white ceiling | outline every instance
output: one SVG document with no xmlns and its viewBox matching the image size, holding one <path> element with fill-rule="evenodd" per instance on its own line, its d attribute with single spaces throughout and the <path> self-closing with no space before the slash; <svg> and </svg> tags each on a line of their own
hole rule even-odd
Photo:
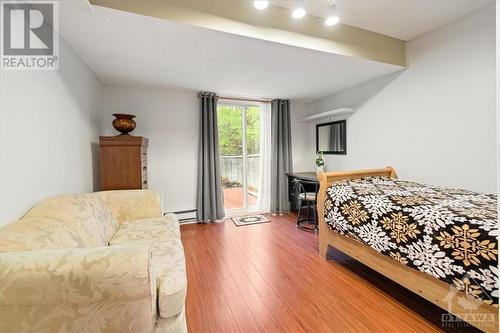
<svg viewBox="0 0 500 333">
<path fill-rule="evenodd" d="M 397 66 L 274 43 L 115 10 L 94 6 L 92 11 L 85 0 L 60 2 L 60 34 L 75 50 L 106 85 L 126 86 L 150 89 L 182 88 L 196 91 L 209 90 L 223 95 L 270 98 L 287 98 L 299 100 L 315 100 L 401 69 Z M 406 40 L 453 20 L 492 1 L 490 0 L 337 0 L 341 18 L 344 23 Z M 324 15 L 328 0 L 310 0 L 305 2 L 310 15 Z M 273 4 L 289 8 L 293 7 L 294 1 L 273 0 Z"/>
<path fill-rule="evenodd" d="M 492 0 L 336 0 L 342 23 L 390 36 L 407 41 L 421 34 L 446 24 L 479 8 L 494 1 Z M 320 17 L 324 17 L 329 0 L 306 0 L 304 4 L 308 14 Z M 296 1 L 288 0 L 271 0 L 272 5 L 293 9 Z"/>
<path fill-rule="evenodd" d="M 173 87 L 198 91 L 205 90 L 214 91 L 222 95 L 271 98 L 287 98 L 299 100 L 314 100 L 401 69 L 397 66 L 300 48 L 229 34 L 96 6 L 93 13 L 84 1 L 60 2 L 60 34 L 73 48 L 104 83 L 109 85 L 161 89 Z"/>
</svg>

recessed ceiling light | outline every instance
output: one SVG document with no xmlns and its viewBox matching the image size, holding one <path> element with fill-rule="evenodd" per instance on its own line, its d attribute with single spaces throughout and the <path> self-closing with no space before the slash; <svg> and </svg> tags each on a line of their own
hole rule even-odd
<svg viewBox="0 0 500 333">
<path fill-rule="evenodd" d="M 298 19 L 303 18 L 306 14 L 306 12 L 304 8 L 300 7 L 293 9 L 292 16 L 293 18 Z"/>
<path fill-rule="evenodd" d="M 331 16 L 326 19 L 325 21 L 325 25 L 330 26 L 334 25 L 338 23 L 339 23 L 340 19 L 339 17 L 335 15 L 336 16 Z"/>
<path fill-rule="evenodd" d="M 254 3 L 254 7 L 259 10 L 263 10 L 267 8 L 269 3 L 267 0 L 255 0 Z"/>
<path fill-rule="evenodd" d="M 340 19 L 338 15 L 336 6 L 333 0 L 330 0 L 330 4 L 328 9 L 328 13 L 327 16 L 325 20 L 325 25 L 330 26 L 334 25 L 338 23 L 339 23 Z"/>
</svg>

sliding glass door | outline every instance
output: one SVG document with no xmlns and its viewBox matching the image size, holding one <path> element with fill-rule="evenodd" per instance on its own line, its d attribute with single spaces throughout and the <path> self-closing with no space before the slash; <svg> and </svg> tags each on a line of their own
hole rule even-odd
<svg viewBox="0 0 500 333">
<path fill-rule="evenodd" d="M 259 105 L 248 103 L 238 103 L 219 101 L 218 108 L 218 120 L 219 144 L 221 163 L 221 174 L 224 199 L 224 205 L 227 215 L 233 215 L 258 210 L 259 189 L 261 181 L 260 172 L 260 149 L 261 135 L 260 122 L 261 110 Z"/>
</svg>

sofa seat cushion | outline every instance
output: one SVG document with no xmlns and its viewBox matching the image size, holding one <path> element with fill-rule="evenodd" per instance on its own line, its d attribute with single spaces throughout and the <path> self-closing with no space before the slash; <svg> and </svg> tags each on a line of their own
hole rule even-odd
<svg viewBox="0 0 500 333">
<path fill-rule="evenodd" d="M 186 319 L 185 310 L 184 308 L 178 315 L 167 318 L 159 317 L 156 320 L 154 333 L 188 333 Z"/>
<path fill-rule="evenodd" d="M 179 314 L 184 306 L 186 297 L 187 287 L 187 281 L 185 259 L 183 245 L 180 238 L 173 238 L 166 241 L 154 241 L 151 245 L 153 269 L 157 275 L 158 301 L 160 317 L 168 318 Z"/>
<path fill-rule="evenodd" d="M 175 237 L 180 238 L 180 230 L 178 221 L 175 216 L 168 215 L 164 217 L 141 219 L 131 221 L 127 221 L 120 224 L 116 232 L 110 241 L 110 243 L 114 242 L 131 241 L 135 240 L 140 241 L 166 240 Z"/>
<path fill-rule="evenodd" d="M 78 234 L 85 247 L 96 247 L 108 245 L 109 240 L 116 230 L 117 226 L 112 212 L 106 205 L 103 199 L 94 194 L 75 194 L 73 195 L 61 195 L 45 199 L 38 203 L 27 212 L 23 218 L 44 218 L 53 219 L 61 222 L 68 228 Z M 51 229 L 46 232 L 57 232 Z"/>
<path fill-rule="evenodd" d="M 166 318 L 178 315 L 183 309 L 185 302 L 187 287 L 187 282 L 184 249 L 180 237 L 179 225 L 177 219 L 173 216 L 161 218 L 145 219 L 132 221 L 128 221 L 121 224 L 110 242 L 111 245 L 126 244 L 133 242 L 143 242 L 148 244 L 151 249 L 153 270 L 157 278 L 158 308 L 161 317 Z"/>
<path fill-rule="evenodd" d="M 58 220 L 41 217 L 33 217 L 29 218 L 25 218 L 14 223 L 9 224 L 0 229 L 0 252 L 8 252 L 31 251 L 46 249 L 54 249 L 77 248 L 85 247 L 85 243 L 77 232 L 69 227 L 64 223 Z"/>
</svg>

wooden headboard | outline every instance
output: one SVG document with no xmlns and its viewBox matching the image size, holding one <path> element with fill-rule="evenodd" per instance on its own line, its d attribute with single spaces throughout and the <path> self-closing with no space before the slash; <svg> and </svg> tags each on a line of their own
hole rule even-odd
<svg viewBox="0 0 500 333">
<path fill-rule="evenodd" d="M 326 173 L 322 172 L 318 173 L 318 177 L 320 184 L 320 186 L 324 184 L 327 186 L 336 181 L 359 178 L 378 176 L 385 176 L 391 178 L 397 178 L 394 168 L 390 167 L 384 167 L 386 168 L 372 169 L 360 170 L 337 172 L 332 172 Z"/>
</svg>

